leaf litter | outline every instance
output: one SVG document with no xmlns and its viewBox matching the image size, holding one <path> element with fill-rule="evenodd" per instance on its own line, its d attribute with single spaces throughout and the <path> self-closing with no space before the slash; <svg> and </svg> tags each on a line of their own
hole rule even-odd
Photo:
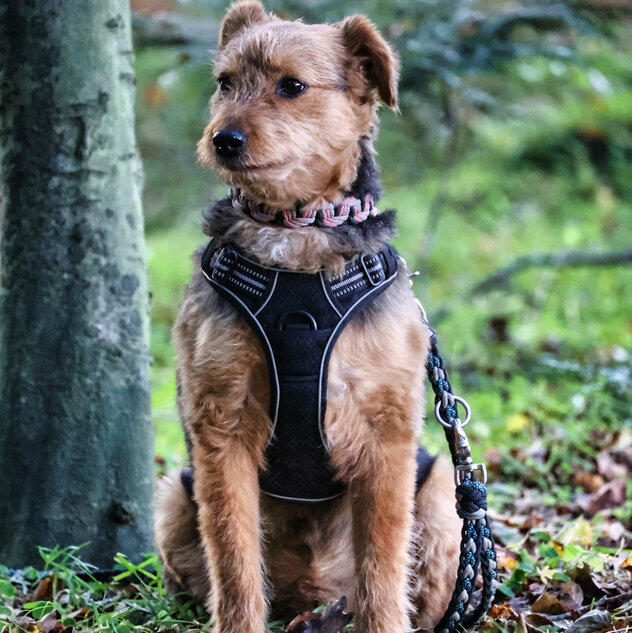
<svg viewBox="0 0 632 633">
<path fill-rule="evenodd" d="M 475 627 L 478 632 L 561 633 L 611 633 L 632 631 L 632 506 L 630 499 L 632 476 L 632 436 L 626 430 L 591 432 L 590 447 L 580 461 L 582 467 L 564 468 L 562 462 L 551 462 L 553 439 L 536 441 L 526 448 L 489 449 L 487 457 L 492 477 L 489 487 L 492 525 L 496 534 L 499 586 L 490 614 Z M 69 633 L 100 630 L 173 632 L 211 630 L 212 623 L 202 606 L 183 596 L 170 596 L 161 584 L 159 559 L 151 554 L 135 565 L 121 555 L 116 556 L 113 571 L 104 579 L 102 572 L 81 561 L 79 548 L 40 549 L 43 570 L 31 568 L 12 570 L 0 565 L 0 632 Z M 269 622 L 271 633 L 320 631 L 326 633 L 354 630 L 343 599 L 336 603 L 298 616 L 292 622 Z M 516 459 L 524 466 L 516 471 Z"/>
</svg>

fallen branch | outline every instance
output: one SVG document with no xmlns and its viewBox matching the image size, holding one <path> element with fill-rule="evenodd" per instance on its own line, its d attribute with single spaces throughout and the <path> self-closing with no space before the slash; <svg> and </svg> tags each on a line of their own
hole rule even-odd
<svg viewBox="0 0 632 633">
<path fill-rule="evenodd" d="M 133 13 L 132 24 L 135 46 L 139 47 L 162 46 L 201 45 L 208 48 L 216 45 L 219 32 L 219 23 L 211 20 L 202 20 L 184 17 L 172 12 L 157 12 L 149 16 Z"/>
<path fill-rule="evenodd" d="M 614 608 L 622 606 L 627 603 L 628 600 L 632 599 L 632 591 L 613 596 L 605 596 L 590 604 L 582 606 L 572 611 L 560 614 L 552 615 L 547 615 L 548 619 L 554 622 L 563 621 L 575 617 L 579 614 L 583 615 L 584 614 L 604 606 L 612 607 L 610 606 L 614 604 Z"/>
<path fill-rule="evenodd" d="M 609 266 L 625 264 L 632 264 L 632 251 L 627 251 L 608 253 L 595 253 L 572 251 L 570 252 L 534 254 L 519 257 L 507 266 L 494 273 L 472 288 L 468 294 L 472 296 L 482 294 L 492 289 L 505 286 L 512 276 L 529 268 L 554 267 Z"/>
</svg>

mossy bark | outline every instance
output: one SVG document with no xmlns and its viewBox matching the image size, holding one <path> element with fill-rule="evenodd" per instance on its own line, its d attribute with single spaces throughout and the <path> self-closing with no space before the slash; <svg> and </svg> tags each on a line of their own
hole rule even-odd
<svg viewBox="0 0 632 633">
<path fill-rule="evenodd" d="M 0 6 L 0 168 L 2 197 L 0 255 L 0 563 L 13 566 L 41 563 L 36 547 L 89 543 L 82 556 L 99 566 L 110 566 L 117 550 L 134 557 L 152 547 L 151 514 L 153 451 L 150 412 L 147 294 L 141 203 L 142 172 L 133 129 L 134 76 L 128 0 L 13 0 Z"/>
</svg>

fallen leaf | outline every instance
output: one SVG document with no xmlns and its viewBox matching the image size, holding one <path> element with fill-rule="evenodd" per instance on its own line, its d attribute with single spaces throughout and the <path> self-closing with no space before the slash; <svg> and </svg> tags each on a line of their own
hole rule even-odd
<svg viewBox="0 0 632 633">
<path fill-rule="evenodd" d="M 573 478 L 573 482 L 588 492 L 594 492 L 602 487 L 605 483 L 604 478 L 599 474 L 585 471 L 581 471 L 574 474 Z"/>
<path fill-rule="evenodd" d="M 532 605 L 532 612 L 541 613 L 554 615 L 558 615 L 567 612 L 564 606 L 552 592 L 544 591 Z"/>
<path fill-rule="evenodd" d="M 54 575 L 52 575 L 42 579 L 33 593 L 31 597 L 31 601 L 35 602 L 40 601 L 48 601 L 52 600 L 53 596 Z"/>
<path fill-rule="evenodd" d="M 622 478 L 618 478 L 613 480 L 589 496 L 586 504 L 585 511 L 589 516 L 593 516 L 602 510 L 620 507 L 625 501 L 626 481 Z"/>
<path fill-rule="evenodd" d="M 496 548 L 497 562 L 497 566 L 502 569 L 506 569 L 511 570 L 515 568 L 518 564 L 518 555 L 511 551 L 505 548 L 498 547 Z"/>
<path fill-rule="evenodd" d="M 538 613 L 530 613 L 526 615 L 526 621 L 530 624 L 536 626 L 540 626 L 545 625 L 549 626 L 551 625 L 555 625 L 555 620 L 548 617 L 544 614 Z"/>
<path fill-rule="evenodd" d="M 557 572 L 557 570 L 547 567 L 545 567 L 540 570 L 539 575 L 541 581 L 546 584 L 548 581 L 552 580 L 554 576 Z"/>
<path fill-rule="evenodd" d="M 16 618 L 13 622 L 18 631 L 33 631 L 36 625 L 36 621 L 32 618 L 28 616 L 24 615 Z M 7 631 L 9 630 L 7 627 Z"/>
<path fill-rule="evenodd" d="M 527 590 L 532 599 L 534 599 L 541 595 L 545 589 L 545 585 L 541 583 L 534 583 L 536 582 L 528 584 Z"/>
<path fill-rule="evenodd" d="M 632 568 L 632 554 L 630 554 L 620 565 L 620 567 L 624 569 L 628 569 Z"/>
<path fill-rule="evenodd" d="M 602 451 L 597 455 L 596 460 L 598 473 L 603 476 L 607 480 L 612 480 L 621 477 L 625 477 L 627 474 L 627 470 L 625 466 L 614 461 L 612 455 L 607 451 Z"/>
<path fill-rule="evenodd" d="M 490 617 L 496 620 L 508 620 L 517 618 L 517 614 L 511 607 L 508 602 L 505 602 L 500 604 L 492 606 L 489 613 Z"/>
<path fill-rule="evenodd" d="M 286 633 L 339 633 L 352 620 L 353 614 L 345 612 L 347 605 L 347 600 L 344 595 L 338 601 L 327 606 L 324 611 L 317 613 L 311 612 L 307 612 L 294 618 L 286 628 Z"/>
<path fill-rule="evenodd" d="M 511 433 L 512 432 L 516 432 L 521 430 L 528 426 L 529 422 L 529 418 L 527 416 L 520 414 L 509 415 L 506 420 L 505 425 L 507 431 Z"/>
<path fill-rule="evenodd" d="M 592 610 L 578 618 L 567 630 L 566 633 L 598 633 L 605 630 L 612 625 L 610 614 L 608 612 L 600 610 Z"/>
<path fill-rule="evenodd" d="M 593 530 L 591 524 L 586 520 L 580 517 L 567 525 L 556 535 L 555 540 L 567 547 L 571 543 L 585 547 L 589 547 L 593 541 Z"/>
<path fill-rule="evenodd" d="M 611 519 L 603 521 L 598 527 L 599 535 L 599 544 L 605 546 L 615 546 L 619 544 L 625 532 L 625 527 L 619 520 L 611 518 Z"/>
<path fill-rule="evenodd" d="M 63 626 L 59 620 L 59 615 L 56 611 L 52 611 L 45 616 L 39 621 L 38 621 L 36 626 L 38 631 L 42 633 L 63 633 L 66 631 L 66 627 Z"/>
<path fill-rule="evenodd" d="M 582 605 L 584 598 L 583 592 L 579 584 L 571 581 L 562 584 L 558 594 L 558 598 L 567 611 L 572 611 L 578 608 Z"/>
<path fill-rule="evenodd" d="M 532 605 L 532 612 L 554 615 L 557 615 L 569 612 L 580 607 L 583 601 L 583 593 L 580 586 L 576 583 L 572 582 L 565 582 L 557 589 L 548 589 L 543 592 Z"/>
</svg>

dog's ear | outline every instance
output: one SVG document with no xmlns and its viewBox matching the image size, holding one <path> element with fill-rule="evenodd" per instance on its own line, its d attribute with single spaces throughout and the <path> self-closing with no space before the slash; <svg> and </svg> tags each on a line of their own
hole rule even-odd
<svg viewBox="0 0 632 633">
<path fill-rule="evenodd" d="M 357 63 L 361 71 L 372 86 L 377 89 L 380 99 L 393 110 L 397 110 L 398 104 L 398 96 L 397 89 L 399 74 L 399 59 L 394 51 L 380 33 L 375 25 L 365 16 L 358 14 L 349 17 L 337 25 L 341 28 L 342 35 L 345 47 L 352 57 Z"/>
<path fill-rule="evenodd" d="M 222 49 L 233 37 L 246 28 L 255 24 L 264 23 L 270 20 L 270 16 L 266 13 L 264 8 L 259 0 L 238 0 L 229 7 L 220 27 L 219 45 Z"/>
</svg>

